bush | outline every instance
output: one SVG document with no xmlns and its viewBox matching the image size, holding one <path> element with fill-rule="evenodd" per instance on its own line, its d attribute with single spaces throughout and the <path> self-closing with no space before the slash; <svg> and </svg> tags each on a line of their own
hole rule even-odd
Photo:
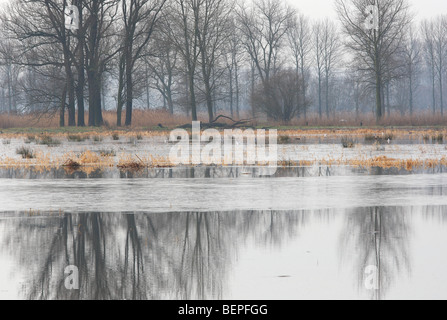
<svg viewBox="0 0 447 320">
<path fill-rule="evenodd" d="M 308 101 L 304 101 L 301 93 L 303 84 L 301 79 L 297 76 L 295 71 L 290 70 L 284 70 L 271 77 L 269 81 L 259 84 L 252 95 L 252 102 L 256 109 L 258 109 L 266 114 L 268 118 L 277 121 L 288 122 L 296 116 L 302 113 L 309 104 Z"/>
<path fill-rule="evenodd" d="M 444 139 L 444 137 L 442 133 L 440 133 L 436 136 L 434 136 L 433 135 L 432 140 L 437 142 L 442 143 Z"/>
<path fill-rule="evenodd" d="M 116 156 L 116 152 L 113 150 L 107 150 L 103 149 L 105 150 L 99 150 L 99 154 L 103 157 L 112 157 Z"/>
<path fill-rule="evenodd" d="M 25 138 L 25 143 L 28 144 L 33 143 L 31 142 L 35 142 L 36 139 L 35 136 L 31 135 L 28 135 L 26 139 Z"/>
<path fill-rule="evenodd" d="M 29 148 L 25 147 L 22 147 L 16 150 L 16 154 L 21 155 L 23 159 L 31 159 L 35 158 L 34 152 Z"/>
<path fill-rule="evenodd" d="M 60 143 L 60 141 L 56 140 L 49 136 L 44 136 L 39 139 L 38 144 L 43 145 L 52 146 L 59 145 Z"/>
<path fill-rule="evenodd" d="M 341 141 L 343 148 L 353 148 L 355 144 L 353 140 L 351 138 L 347 137 L 343 137 Z"/>
<path fill-rule="evenodd" d="M 68 135 L 67 137 L 68 141 L 73 142 L 82 142 L 86 140 L 88 138 L 80 135 Z"/>
<path fill-rule="evenodd" d="M 278 143 L 281 144 L 285 144 L 289 143 L 291 139 L 289 138 L 291 137 L 287 136 L 282 135 L 284 136 L 279 136 L 278 139 Z"/>
</svg>

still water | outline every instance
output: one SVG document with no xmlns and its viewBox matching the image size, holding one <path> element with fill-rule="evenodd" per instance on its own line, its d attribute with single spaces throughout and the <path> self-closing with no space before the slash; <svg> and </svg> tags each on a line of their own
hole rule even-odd
<svg viewBox="0 0 447 320">
<path fill-rule="evenodd" d="M 291 168 L 270 177 L 243 168 L 201 168 L 192 173 L 190 169 L 162 170 L 137 174 L 108 172 L 87 175 L 58 172 L 1 171 L 0 176 L 0 299 L 323 299 L 447 299 L 447 174 L 441 171 L 419 174 L 412 174 L 387 171 L 362 171 L 346 168 Z M 80 290 L 66 290 L 64 268 L 69 265 L 78 266 L 80 273 Z M 374 265 L 378 271 L 378 287 L 372 290 L 365 286 L 365 269 Z"/>
</svg>

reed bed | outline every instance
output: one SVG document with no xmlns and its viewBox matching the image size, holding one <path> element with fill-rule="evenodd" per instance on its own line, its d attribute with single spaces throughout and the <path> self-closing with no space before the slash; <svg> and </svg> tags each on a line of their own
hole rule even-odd
<svg viewBox="0 0 447 320">
<path fill-rule="evenodd" d="M 318 165 L 333 167 L 331 166 L 348 166 L 358 168 L 371 168 L 375 167 L 387 169 L 391 168 L 402 169 L 409 171 L 416 169 L 429 169 L 447 165 L 447 157 L 443 157 L 439 159 L 415 159 L 411 158 L 407 159 L 395 159 L 384 156 L 379 156 L 372 158 L 346 159 L 341 158 L 337 159 L 310 160 L 290 161 L 291 160 L 280 161 L 277 166 L 284 167 L 310 167 Z"/>
<path fill-rule="evenodd" d="M 146 168 L 170 168 L 175 166 L 165 157 L 156 157 L 151 155 L 145 156 L 122 154 L 118 158 L 115 156 L 106 156 L 90 151 L 85 151 L 80 154 L 68 153 L 59 157 L 55 157 L 38 151 L 32 159 L 26 158 L 21 159 L 4 157 L 0 157 L 0 167 L 13 168 L 21 168 L 38 167 L 50 169 L 63 167 L 69 169 L 74 170 L 82 168 L 89 168 L 90 170 L 106 168 L 116 168 L 124 170 L 140 170 Z M 347 159 L 343 157 L 335 158 L 292 161 L 294 160 L 281 160 L 276 164 L 280 167 L 313 166 L 319 165 L 330 166 L 348 166 L 360 168 L 372 168 L 372 167 L 404 169 L 408 171 L 415 169 L 422 168 L 427 169 L 442 166 L 447 166 L 447 157 L 420 159 L 410 158 L 398 159 L 385 156 L 367 157 L 361 157 Z M 214 164 L 218 166 L 224 166 L 224 164 Z M 267 163 L 258 166 L 269 165 Z"/>
</svg>

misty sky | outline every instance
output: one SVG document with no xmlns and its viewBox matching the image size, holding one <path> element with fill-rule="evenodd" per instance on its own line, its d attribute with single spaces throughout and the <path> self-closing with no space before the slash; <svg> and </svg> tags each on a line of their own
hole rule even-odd
<svg viewBox="0 0 447 320">
<path fill-rule="evenodd" d="M 333 17 L 336 18 L 336 15 L 334 7 L 334 0 L 288 0 L 293 6 L 297 8 L 303 13 L 313 18 Z M 447 14 L 447 1 L 443 0 L 409 0 L 412 6 L 412 10 L 416 15 L 417 19 L 429 18 L 441 14 Z"/>
<path fill-rule="evenodd" d="M 299 9 L 303 13 L 314 19 L 322 18 L 327 17 L 331 17 L 336 18 L 334 7 L 334 0 L 287 0 L 295 7 Z M 417 15 L 417 19 L 429 18 L 435 16 L 439 14 L 447 14 L 447 1 L 443 0 L 409 0 L 412 5 L 412 9 Z M 0 4 L 5 3 L 12 0 L 0 0 Z"/>
</svg>

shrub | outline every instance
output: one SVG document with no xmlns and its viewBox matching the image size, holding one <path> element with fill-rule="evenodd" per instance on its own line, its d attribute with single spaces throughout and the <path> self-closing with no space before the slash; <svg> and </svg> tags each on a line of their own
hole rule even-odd
<svg viewBox="0 0 447 320">
<path fill-rule="evenodd" d="M 343 137 L 341 140 L 341 141 L 343 148 L 353 148 L 355 144 L 353 140 L 351 138 L 347 137 Z"/>
<path fill-rule="evenodd" d="M 442 143 L 444 139 L 444 137 L 442 133 L 440 133 L 437 135 L 432 137 L 432 140 L 438 142 Z"/>
<path fill-rule="evenodd" d="M 278 139 L 278 143 L 281 144 L 285 144 L 289 143 L 291 139 L 290 138 L 289 136 L 283 135 L 281 136 L 279 136 Z"/>
<path fill-rule="evenodd" d="M 31 159 L 35 158 L 34 152 L 29 148 L 25 147 L 22 147 L 16 150 L 16 154 L 21 155 L 23 159 Z"/>
<path fill-rule="evenodd" d="M 373 141 L 377 140 L 377 136 L 376 136 L 372 134 L 366 134 L 365 137 L 365 141 Z"/>
<path fill-rule="evenodd" d="M 102 149 L 104 150 L 99 150 L 99 154 L 103 157 L 112 157 L 116 156 L 116 152 L 113 150 L 112 149 L 108 150 Z"/>
<path fill-rule="evenodd" d="M 73 142 L 81 142 L 86 140 L 86 137 L 84 137 L 80 135 L 68 135 L 67 137 L 68 141 Z"/>
<path fill-rule="evenodd" d="M 38 144 L 43 145 L 52 146 L 59 145 L 60 143 L 60 141 L 56 140 L 49 136 L 43 136 L 39 139 Z"/>
<path fill-rule="evenodd" d="M 33 143 L 31 142 L 35 142 L 36 139 L 35 136 L 31 135 L 28 135 L 26 139 L 25 138 L 25 143 L 28 144 Z"/>
</svg>

